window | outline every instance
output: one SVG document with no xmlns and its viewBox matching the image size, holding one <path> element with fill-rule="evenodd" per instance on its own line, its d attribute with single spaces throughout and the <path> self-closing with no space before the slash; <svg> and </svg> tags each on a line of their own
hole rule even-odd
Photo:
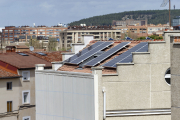
<svg viewBox="0 0 180 120">
<path fill-rule="evenodd" d="M 25 116 L 27 117 L 23 117 L 23 120 L 30 120 L 30 116 Z"/>
<path fill-rule="evenodd" d="M 30 103 L 30 90 L 25 90 L 27 91 L 23 91 L 22 94 L 22 102 L 23 104 L 27 104 Z"/>
<path fill-rule="evenodd" d="M 7 90 L 12 90 L 12 82 L 7 82 Z"/>
<path fill-rule="evenodd" d="M 12 101 L 7 101 L 7 112 L 11 112 L 12 110 Z"/>
<path fill-rule="evenodd" d="M 170 68 L 166 71 L 165 76 L 165 80 L 169 86 L 171 83 L 171 75 Z"/>
<path fill-rule="evenodd" d="M 22 73 L 23 79 L 22 77 L 23 81 L 27 81 L 30 80 L 30 71 L 23 71 Z"/>
</svg>

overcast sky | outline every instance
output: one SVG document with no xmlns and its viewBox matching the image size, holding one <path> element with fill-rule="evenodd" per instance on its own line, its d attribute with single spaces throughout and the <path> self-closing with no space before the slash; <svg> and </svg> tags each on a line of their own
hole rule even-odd
<svg viewBox="0 0 180 120">
<path fill-rule="evenodd" d="M 71 22 L 73 21 L 77 21 L 81 19 L 99 15 L 103 15 L 113 13 L 117 13 L 126 11 L 145 10 L 147 10 L 168 9 L 168 4 L 164 7 L 160 7 L 160 6 L 163 1 L 164 0 L 0 0 L 0 12 L 1 10 L 0 17 L 0 27 L 9 26 L 7 25 L 19 26 L 26 25 L 33 26 L 33 22 L 37 25 L 44 25 L 48 26 L 57 25 L 57 23 L 62 23 L 66 24 Z M 180 0 L 172 0 L 171 4 L 173 9 L 173 5 L 176 5 L 176 9 L 180 9 Z"/>
</svg>

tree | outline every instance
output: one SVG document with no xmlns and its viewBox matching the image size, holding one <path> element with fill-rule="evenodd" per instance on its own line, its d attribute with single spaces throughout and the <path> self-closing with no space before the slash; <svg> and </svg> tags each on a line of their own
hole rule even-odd
<svg viewBox="0 0 180 120">
<path fill-rule="evenodd" d="M 48 47 L 47 45 L 48 49 L 48 51 L 56 51 L 57 43 L 57 39 L 55 38 L 49 37 Z"/>
<path fill-rule="evenodd" d="M 24 44 L 27 46 L 32 46 L 36 49 L 42 49 L 42 45 L 37 39 L 33 39 L 31 38 L 28 43 Z"/>
<path fill-rule="evenodd" d="M 129 31 L 128 33 L 128 37 L 129 37 L 133 39 L 137 39 L 138 37 L 137 38 L 137 33 L 136 33 Z"/>
</svg>

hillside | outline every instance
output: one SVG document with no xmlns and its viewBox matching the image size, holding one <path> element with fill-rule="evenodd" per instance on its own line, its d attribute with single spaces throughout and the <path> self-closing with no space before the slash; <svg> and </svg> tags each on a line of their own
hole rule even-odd
<svg viewBox="0 0 180 120">
<path fill-rule="evenodd" d="M 125 20 L 127 18 L 132 18 L 136 20 L 140 19 L 144 19 L 147 18 L 148 20 L 148 24 L 156 24 L 156 25 L 160 23 L 162 24 L 166 24 L 169 20 L 169 11 L 167 10 L 144 10 L 140 11 L 127 11 L 119 13 L 114 13 L 105 15 L 90 17 L 91 18 L 82 19 L 78 21 L 76 21 L 69 23 L 70 26 L 77 25 L 81 25 L 79 24 L 85 23 L 87 25 L 111 25 L 113 20 Z M 176 9 L 178 10 L 171 10 L 171 18 L 174 18 L 176 16 L 180 16 L 180 9 Z"/>
</svg>

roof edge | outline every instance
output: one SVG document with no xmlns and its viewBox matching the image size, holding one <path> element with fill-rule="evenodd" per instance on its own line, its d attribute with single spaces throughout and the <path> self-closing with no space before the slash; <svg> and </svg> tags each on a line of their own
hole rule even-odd
<svg viewBox="0 0 180 120">
<path fill-rule="evenodd" d="M 0 79 L 4 79 L 15 78 L 19 78 L 23 76 L 14 76 L 12 77 L 0 77 Z"/>
</svg>

